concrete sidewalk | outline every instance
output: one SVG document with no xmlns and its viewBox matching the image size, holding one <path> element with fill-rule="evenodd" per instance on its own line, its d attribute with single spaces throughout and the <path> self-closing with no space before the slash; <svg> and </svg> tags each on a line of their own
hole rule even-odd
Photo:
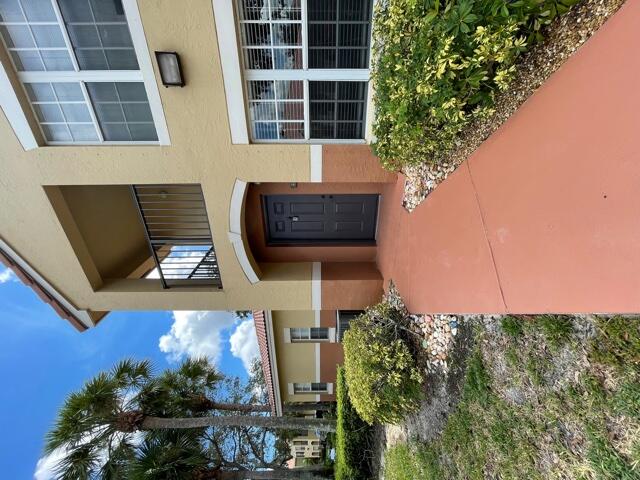
<svg viewBox="0 0 640 480">
<path fill-rule="evenodd" d="M 640 41 L 640 0 L 630 0 L 490 138 L 410 215 L 401 206 L 403 178 L 384 195 L 381 210 L 377 263 L 386 281 L 393 279 L 411 311 L 426 313 L 640 312 L 640 55 L 636 52 Z"/>
</svg>

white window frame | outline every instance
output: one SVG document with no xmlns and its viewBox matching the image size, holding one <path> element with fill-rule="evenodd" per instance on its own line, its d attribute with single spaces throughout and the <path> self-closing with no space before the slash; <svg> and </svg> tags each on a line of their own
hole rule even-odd
<svg viewBox="0 0 640 480">
<path fill-rule="evenodd" d="M 326 394 L 330 395 L 333 394 L 333 383 L 329 382 L 295 382 L 291 383 L 288 383 L 288 393 L 291 395 L 313 395 Z M 326 386 L 326 390 L 313 390 L 313 383 L 324 383 Z M 307 385 L 309 388 L 307 391 Z"/>
<path fill-rule="evenodd" d="M 244 48 L 241 44 L 239 34 L 240 16 L 236 9 L 236 0 L 212 0 L 218 43 L 221 60 L 232 144 L 266 143 L 299 144 L 365 144 L 372 138 L 373 100 L 373 87 L 370 78 L 372 54 L 369 55 L 369 66 L 365 69 L 308 69 L 307 0 L 301 0 L 302 48 L 302 69 L 290 70 L 258 70 L 244 69 L 241 58 Z M 304 120 L 299 123 L 304 123 L 305 139 L 252 139 L 247 82 L 258 80 L 302 80 L 304 87 Z M 363 124 L 363 139 L 326 139 L 310 137 L 310 116 L 309 81 L 352 81 L 367 82 L 367 92 Z M 375 6 L 376 0 L 372 0 L 372 11 Z M 370 50 L 373 42 L 370 38 Z"/>
<path fill-rule="evenodd" d="M 45 144 L 51 146 L 66 145 L 170 145 L 171 143 L 157 83 L 138 7 L 137 0 L 121 0 L 140 70 L 106 70 L 100 71 L 80 70 L 57 1 L 51 0 L 52 5 L 62 32 L 66 47 L 74 67 L 74 71 L 18 71 L 4 39 L 0 39 L 26 97 L 25 83 L 79 82 L 83 92 L 84 98 L 100 141 L 47 141 L 30 100 L 31 109 Z M 140 82 L 144 84 L 147 97 L 158 139 L 157 141 L 105 141 L 102 137 L 102 132 L 96 116 L 94 107 L 86 89 L 86 82 Z M 18 102 L 2 100 L 2 107 L 10 121 L 15 132 L 25 149 L 34 148 L 33 133 L 25 130 L 22 118 L 26 118 Z M 4 66 L 0 64 L 3 71 L 0 79 L 7 76 Z M 12 89 L 13 95 L 17 99 L 16 92 Z M 20 107 L 21 114 L 15 110 Z"/>
<path fill-rule="evenodd" d="M 292 327 L 294 328 L 305 329 L 309 331 L 308 338 L 302 339 L 292 338 L 291 332 L 292 328 L 284 328 L 284 335 L 285 343 L 335 343 L 336 339 L 336 328 L 330 327 Z M 327 328 L 327 338 L 319 339 L 311 339 L 311 328 Z"/>
</svg>

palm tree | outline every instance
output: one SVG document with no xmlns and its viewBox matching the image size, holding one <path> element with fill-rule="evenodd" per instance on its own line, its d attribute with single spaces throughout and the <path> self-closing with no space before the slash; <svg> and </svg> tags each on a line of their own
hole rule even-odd
<svg viewBox="0 0 640 480">
<path fill-rule="evenodd" d="M 211 470 L 212 461 L 203 445 L 197 432 L 185 430 L 181 431 L 166 431 L 156 432 L 147 436 L 136 448 L 136 457 L 133 461 L 129 462 L 126 479 L 131 480 L 164 480 L 168 479 L 183 480 L 192 480 L 203 472 L 207 472 Z"/>
<path fill-rule="evenodd" d="M 102 479 L 135 478 L 136 472 L 148 472 L 136 478 L 188 478 L 195 471 L 205 472 L 219 466 L 203 446 L 206 432 L 209 428 L 246 427 L 261 427 L 271 429 L 336 431 L 332 420 L 229 414 L 241 404 L 220 402 L 209 399 L 216 394 L 223 377 L 205 360 L 187 360 L 177 370 L 169 370 L 157 376 L 153 375 L 151 365 L 148 361 L 125 360 L 118 363 L 108 372 L 102 372 L 86 383 L 80 391 L 72 393 L 66 400 L 59 413 L 55 426 L 47 436 L 46 449 L 48 454 L 56 450 L 65 452 L 58 469 L 61 479 L 87 479 L 98 473 Z M 170 466 L 174 469 L 171 475 L 157 465 Z M 177 472 L 185 472 L 185 477 L 180 476 Z"/>
<path fill-rule="evenodd" d="M 302 468 L 295 469 L 279 469 L 273 470 L 251 471 L 236 470 L 234 471 L 217 471 L 212 478 L 219 480 L 246 480 L 281 479 L 323 480 L 334 477 L 331 475 L 324 475 L 325 472 Z"/>
</svg>

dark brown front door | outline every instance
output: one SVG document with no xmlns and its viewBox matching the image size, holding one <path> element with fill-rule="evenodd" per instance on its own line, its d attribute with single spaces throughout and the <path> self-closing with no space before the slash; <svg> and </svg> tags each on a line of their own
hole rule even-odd
<svg viewBox="0 0 640 480">
<path fill-rule="evenodd" d="M 271 244 L 374 244 L 375 240 L 377 213 L 379 196 L 375 194 L 338 194 L 328 195 L 268 195 L 262 197 L 266 225 L 267 241 Z"/>
</svg>

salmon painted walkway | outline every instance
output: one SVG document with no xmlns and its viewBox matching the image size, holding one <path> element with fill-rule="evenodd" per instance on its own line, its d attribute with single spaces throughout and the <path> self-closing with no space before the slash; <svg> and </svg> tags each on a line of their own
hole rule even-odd
<svg viewBox="0 0 640 480">
<path fill-rule="evenodd" d="M 640 56 L 636 50 L 640 42 L 640 0 L 630 0 L 578 51 L 520 109 L 410 215 L 401 206 L 403 178 L 383 196 L 377 262 L 385 281 L 393 279 L 411 311 L 424 313 L 577 312 L 640 312 Z"/>
</svg>

